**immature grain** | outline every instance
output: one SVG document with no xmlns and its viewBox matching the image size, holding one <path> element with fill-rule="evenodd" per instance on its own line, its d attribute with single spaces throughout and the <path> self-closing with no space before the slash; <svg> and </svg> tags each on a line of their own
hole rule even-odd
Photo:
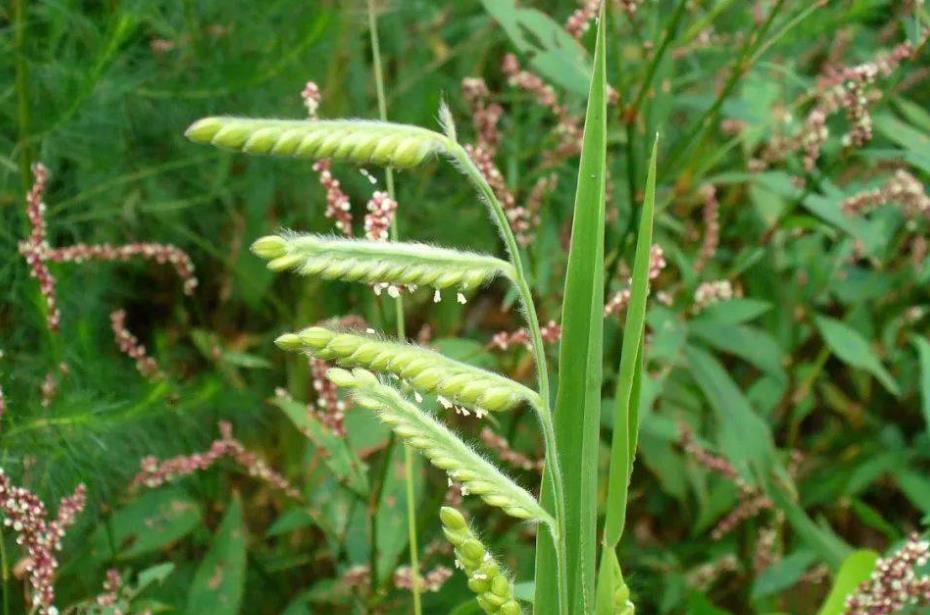
<svg viewBox="0 0 930 615">
<path fill-rule="evenodd" d="M 339 368 L 330 370 L 329 376 L 337 385 L 351 390 L 356 404 L 374 411 L 406 444 L 420 451 L 436 466 L 446 471 L 450 479 L 460 484 L 464 492 L 480 496 L 487 504 L 500 508 L 507 514 L 517 518 L 538 521 L 553 527 L 554 521 L 531 495 L 466 445 L 443 425 L 410 402 L 395 388 L 381 383 L 371 372 L 356 368 L 350 372 Z"/>
<path fill-rule="evenodd" d="M 476 600 L 485 613 L 504 615 L 518 615 L 523 611 L 514 597 L 513 585 L 507 574 L 472 531 L 464 517 L 458 510 L 450 507 L 443 507 L 440 512 L 444 535 L 454 547 L 456 563 L 467 575 L 469 589 L 477 595 Z"/>
</svg>

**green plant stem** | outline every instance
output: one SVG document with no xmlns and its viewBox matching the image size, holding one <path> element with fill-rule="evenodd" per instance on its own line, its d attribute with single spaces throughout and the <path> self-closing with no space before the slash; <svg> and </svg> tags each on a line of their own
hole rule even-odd
<svg viewBox="0 0 930 615">
<path fill-rule="evenodd" d="M 24 194 L 28 193 L 31 185 L 31 165 L 33 161 L 32 145 L 29 141 L 31 120 L 30 111 L 28 67 L 26 53 L 26 0 L 13 0 L 14 10 L 15 47 L 16 51 L 16 88 L 18 108 L 18 118 L 19 150 L 18 155 L 22 185 Z"/>
<path fill-rule="evenodd" d="M 684 138 L 680 139 L 673 150 L 669 155 L 665 166 L 672 177 L 678 173 L 678 166 L 683 156 L 695 150 L 704 137 L 705 132 L 713 122 L 726 100 L 752 65 L 756 50 L 761 48 L 764 44 L 764 39 L 774 20 L 785 4 L 785 0 L 779 0 L 771 10 L 755 36 L 747 37 L 739 58 L 732 70 L 728 80 L 713 103 L 702 115 Z"/>
<path fill-rule="evenodd" d="M 543 433 L 546 451 L 544 480 L 548 481 L 554 497 L 556 526 L 553 530 L 553 539 L 556 546 L 559 565 L 558 575 L 563 613 L 568 613 L 567 566 L 567 554 L 564 502 L 564 486 L 559 459 L 551 408 L 549 380 L 545 353 L 539 321 L 516 240 L 503 207 L 480 171 L 462 147 L 450 140 L 451 155 L 457 165 L 473 184 L 488 204 L 505 244 L 514 269 L 513 278 L 524 308 L 526 321 L 532 337 L 532 351 L 534 355 L 541 403 L 534 406 Z"/>
<path fill-rule="evenodd" d="M 409 446 L 404 446 L 405 488 L 410 566 L 412 571 L 413 581 L 411 589 L 415 615 L 422 615 L 420 579 L 420 569 L 418 557 L 418 542 L 416 522 L 416 501 L 415 497 L 412 452 Z M 379 116 L 382 121 L 387 121 L 387 112 L 377 19 L 375 13 L 374 0 L 368 0 L 368 15 Z M 398 296 L 395 300 L 396 329 L 397 337 L 402 340 L 406 338 L 405 316 L 402 296 Z M 389 197 L 396 202 L 393 170 L 389 166 L 386 170 L 386 184 Z M 397 241 L 399 237 L 399 228 L 396 211 L 390 226 L 390 236 L 392 241 Z"/>
</svg>

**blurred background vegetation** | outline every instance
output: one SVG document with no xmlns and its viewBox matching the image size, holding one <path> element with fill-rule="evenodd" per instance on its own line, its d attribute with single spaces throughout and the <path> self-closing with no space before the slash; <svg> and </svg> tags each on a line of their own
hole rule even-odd
<svg viewBox="0 0 930 615">
<path fill-rule="evenodd" d="M 364 287 L 271 274 L 247 249 L 254 239 L 280 227 L 329 232 L 324 193 L 309 163 L 239 156 L 193 145 L 182 137 L 190 122 L 209 113 L 305 118 L 300 91 L 312 79 L 323 93 L 322 117 L 377 117 L 366 7 L 360 0 L 8 1 L 0 7 L 0 378 L 8 407 L 0 422 L 1 467 L 51 503 L 85 481 L 90 503 L 65 545 L 58 585 L 61 606 L 97 595 L 108 567 L 134 574 L 169 561 L 163 584 L 146 588 L 139 604 L 194 613 L 203 562 L 221 548 L 248 554 L 223 586 L 224 613 L 409 612 L 409 593 L 393 587 L 393 570 L 405 562 L 406 537 L 402 479 L 385 431 L 361 410 L 347 415 L 349 468 L 323 431 L 305 438 L 297 410 L 273 395 L 282 386 L 300 403 L 316 399 L 306 361 L 276 351 L 276 335 L 335 316 L 359 314 L 374 328 L 392 331 L 392 309 Z M 649 412 L 642 421 L 641 452 L 621 560 L 642 613 L 815 612 L 838 562 L 855 547 L 884 551 L 924 525 L 930 512 L 930 345 L 927 327 L 929 260 L 911 250 L 914 238 L 927 236 L 927 217 L 909 218 L 893 205 L 863 217 L 842 214 L 843 199 L 883 184 L 900 167 L 922 180 L 930 173 L 929 66 L 922 45 L 896 72 L 875 82 L 882 97 L 870 105 L 875 137 L 861 148 L 843 146 L 843 115 L 830 119 L 831 135 L 815 168 L 805 169 L 799 153 L 759 171 L 751 163 L 777 133 L 791 133 L 809 110 L 804 96 L 827 66 L 855 66 L 908 39 L 917 44 L 927 23 L 922 3 L 885 0 L 828 2 L 697 0 L 647 0 L 632 17 L 617 10 L 610 16 L 610 79 L 620 98 L 611 118 L 608 260 L 616 275 L 608 291 L 622 290 L 647 148 L 655 131 L 661 132 L 657 237 L 669 264 L 653 286 L 669 298 L 649 309 Z M 585 51 L 544 38 L 578 7 L 573 0 L 391 1 L 378 6 L 389 118 L 435 128 L 440 100 L 448 101 L 468 142 L 474 137 L 460 83 L 464 77 L 482 76 L 504 110 L 497 163 L 512 190 L 524 201 L 537 178 L 542 153 L 558 142 L 555 119 L 522 90 L 509 86 L 500 64 L 509 52 L 550 82 L 571 113 L 583 110 Z M 200 285 L 189 298 L 170 267 L 138 262 L 53 265 L 62 315 L 61 333 L 49 334 L 38 288 L 16 246 L 29 231 L 24 200 L 37 160 L 51 169 L 46 211 L 51 245 L 153 241 L 178 245 L 193 257 Z M 408 298 L 408 328 L 448 354 L 531 381 L 533 368 L 525 351 L 490 351 L 492 334 L 521 326 L 503 286 L 494 285 L 465 305 L 418 294 Z M 402 237 L 497 253 L 499 240 L 471 189 L 440 163 L 397 176 Z M 680 446 L 680 423 L 688 423 L 703 447 L 732 460 L 752 455 L 742 420 L 774 439 L 780 459 L 794 468 L 798 502 L 765 511 L 717 541 L 711 531 L 740 500 L 736 487 L 706 470 Z M 228 466 L 153 491 L 129 488 L 142 457 L 187 454 L 208 448 L 220 419 L 233 422 L 237 436 L 298 486 L 305 500 L 297 504 Z M 545 199 L 536 239 L 527 250 L 542 320 L 557 320 L 577 161 L 571 157 L 553 169 L 560 181 Z M 485 536 L 522 581 L 532 578 L 533 542 L 526 529 L 489 512 Z M 109 314 L 119 308 L 168 377 L 146 380 L 114 343 Z M 421 548 L 439 537 L 436 513 L 447 489 L 441 473 L 424 467 L 416 475 Z M 720 204 L 720 246 L 710 263 L 698 270 L 706 183 L 715 186 Z M 518 413 L 491 426 L 531 458 L 542 453 L 530 415 Z M 22 582 L 6 574 L 18 560 L 17 546 L 4 533 L 4 613 L 22 613 Z M 697 313 L 693 296 L 702 281 L 729 280 L 738 297 Z M 438 593 L 426 594 L 425 612 L 449 612 L 470 598 L 458 575 Z M 355 168 L 334 167 L 361 220 L 372 186 Z M 374 561 L 377 592 L 351 592 L 343 581 L 346 570 Z M 242 505 L 245 544 L 226 539 L 221 520 Z M 609 316 L 606 365 L 617 365 L 621 321 Z M 58 391 L 46 406 L 40 390 L 50 375 Z M 553 21 L 518 16 L 520 6 L 540 9 Z M 536 488 L 539 475 L 530 469 L 520 481 Z M 754 565 L 759 548 L 772 556 L 767 566 Z M 427 565 L 452 564 L 449 555 L 436 555 Z M 481 425 L 455 417 L 475 436 Z"/>
</svg>

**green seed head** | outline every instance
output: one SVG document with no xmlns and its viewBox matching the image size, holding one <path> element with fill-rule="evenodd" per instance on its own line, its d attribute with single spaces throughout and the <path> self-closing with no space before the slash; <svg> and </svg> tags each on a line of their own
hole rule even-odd
<svg viewBox="0 0 930 615">
<path fill-rule="evenodd" d="M 363 164 L 371 163 L 406 168 L 417 166 L 434 154 L 451 152 L 453 145 L 445 135 L 415 126 L 363 120 L 295 120 L 254 119 L 231 117 L 209 117 L 196 122 L 184 134 L 194 142 L 212 144 L 219 147 L 240 150 L 249 153 L 317 159 L 327 158 Z"/>
<path fill-rule="evenodd" d="M 263 237 L 255 241 L 252 245 L 251 249 L 253 253 L 266 260 L 277 258 L 285 254 L 287 250 L 287 241 L 282 237 L 275 235 Z"/>
<path fill-rule="evenodd" d="M 298 350 L 303 346 L 299 335 L 287 333 L 289 334 L 284 334 L 275 339 L 275 343 L 280 349 L 294 351 Z"/>
<path fill-rule="evenodd" d="M 450 529 L 459 531 L 467 528 L 467 522 L 462 514 L 454 508 L 450 507 L 442 507 L 440 511 L 440 517 L 443 524 Z"/>
<path fill-rule="evenodd" d="M 339 368 L 332 368 L 327 371 L 327 378 L 339 387 L 352 387 L 356 385 L 356 380 L 352 373 L 347 370 Z"/>
</svg>

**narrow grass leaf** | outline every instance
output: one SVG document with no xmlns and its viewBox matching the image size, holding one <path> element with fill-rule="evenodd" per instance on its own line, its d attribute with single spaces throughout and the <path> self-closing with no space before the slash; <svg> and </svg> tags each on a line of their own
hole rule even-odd
<svg viewBox="0 0 930 615">
<path fill-rule="evenodd" d="M 868 550 L 859 550 L 848 556 L 841 566 L 836 576 L 832 589 L 817 615 L 842 615 L 845 611 L 845 600 L 856 589 L 859 584 L 868 579 L 872 572 L 878 559 L 878 553 Z"/>
<path fill-rule="evenodd" d="M 849 365 L 869 372 L 891 393 L 896 396 L 900 394 L 900 389 L 892 376 L 885 368 L 870 346 L 867 340 L 856 331 L 842 322 L 828 317 L 819 316 L 815 319 L 817 327 L 829 347 L 841 360 Z"/>
<path fill-rule="evenodd" d="M 568 602 L 571 613 L 591 612 L 595 605 L 597 494 L 597 461 L 601 402 L 604 283 L 604 237 L 606 153 L 606 92 L 605 31 L 603 9 L 599 21 L 593 73 L 586 115 L 565 286 L 562 317 L 563 335 L 560 347 L 558 388 L 555 411 L 555 428 L 565 484 L 565 527 L 569 528 L 567 539 Z M 559 601 L 556 585 L 556 562 L 554 548 L 549 537 L 540 532 L 537 539 L 537 561 L 536 610 L 541 614 L 556 612 Z"/>
<path fill-rule="evenodd" d="M 635 255 L 630 300 L 626 315 L 613 417 L 614 430 L 612 438 L 608 488 L 607 508 L 603 540 L 605 552 L 614 549 L 619 542 L 625 521 L 625 510 L 627 502 L 627 493 L 638 438 L 639 390 L 643 359 L 643 338 L 646 316 L 646 306 L 649 289 L 649 273 L 655 198 L 657 142 L 653 146 L 640 222 Z"/>
</svg>

